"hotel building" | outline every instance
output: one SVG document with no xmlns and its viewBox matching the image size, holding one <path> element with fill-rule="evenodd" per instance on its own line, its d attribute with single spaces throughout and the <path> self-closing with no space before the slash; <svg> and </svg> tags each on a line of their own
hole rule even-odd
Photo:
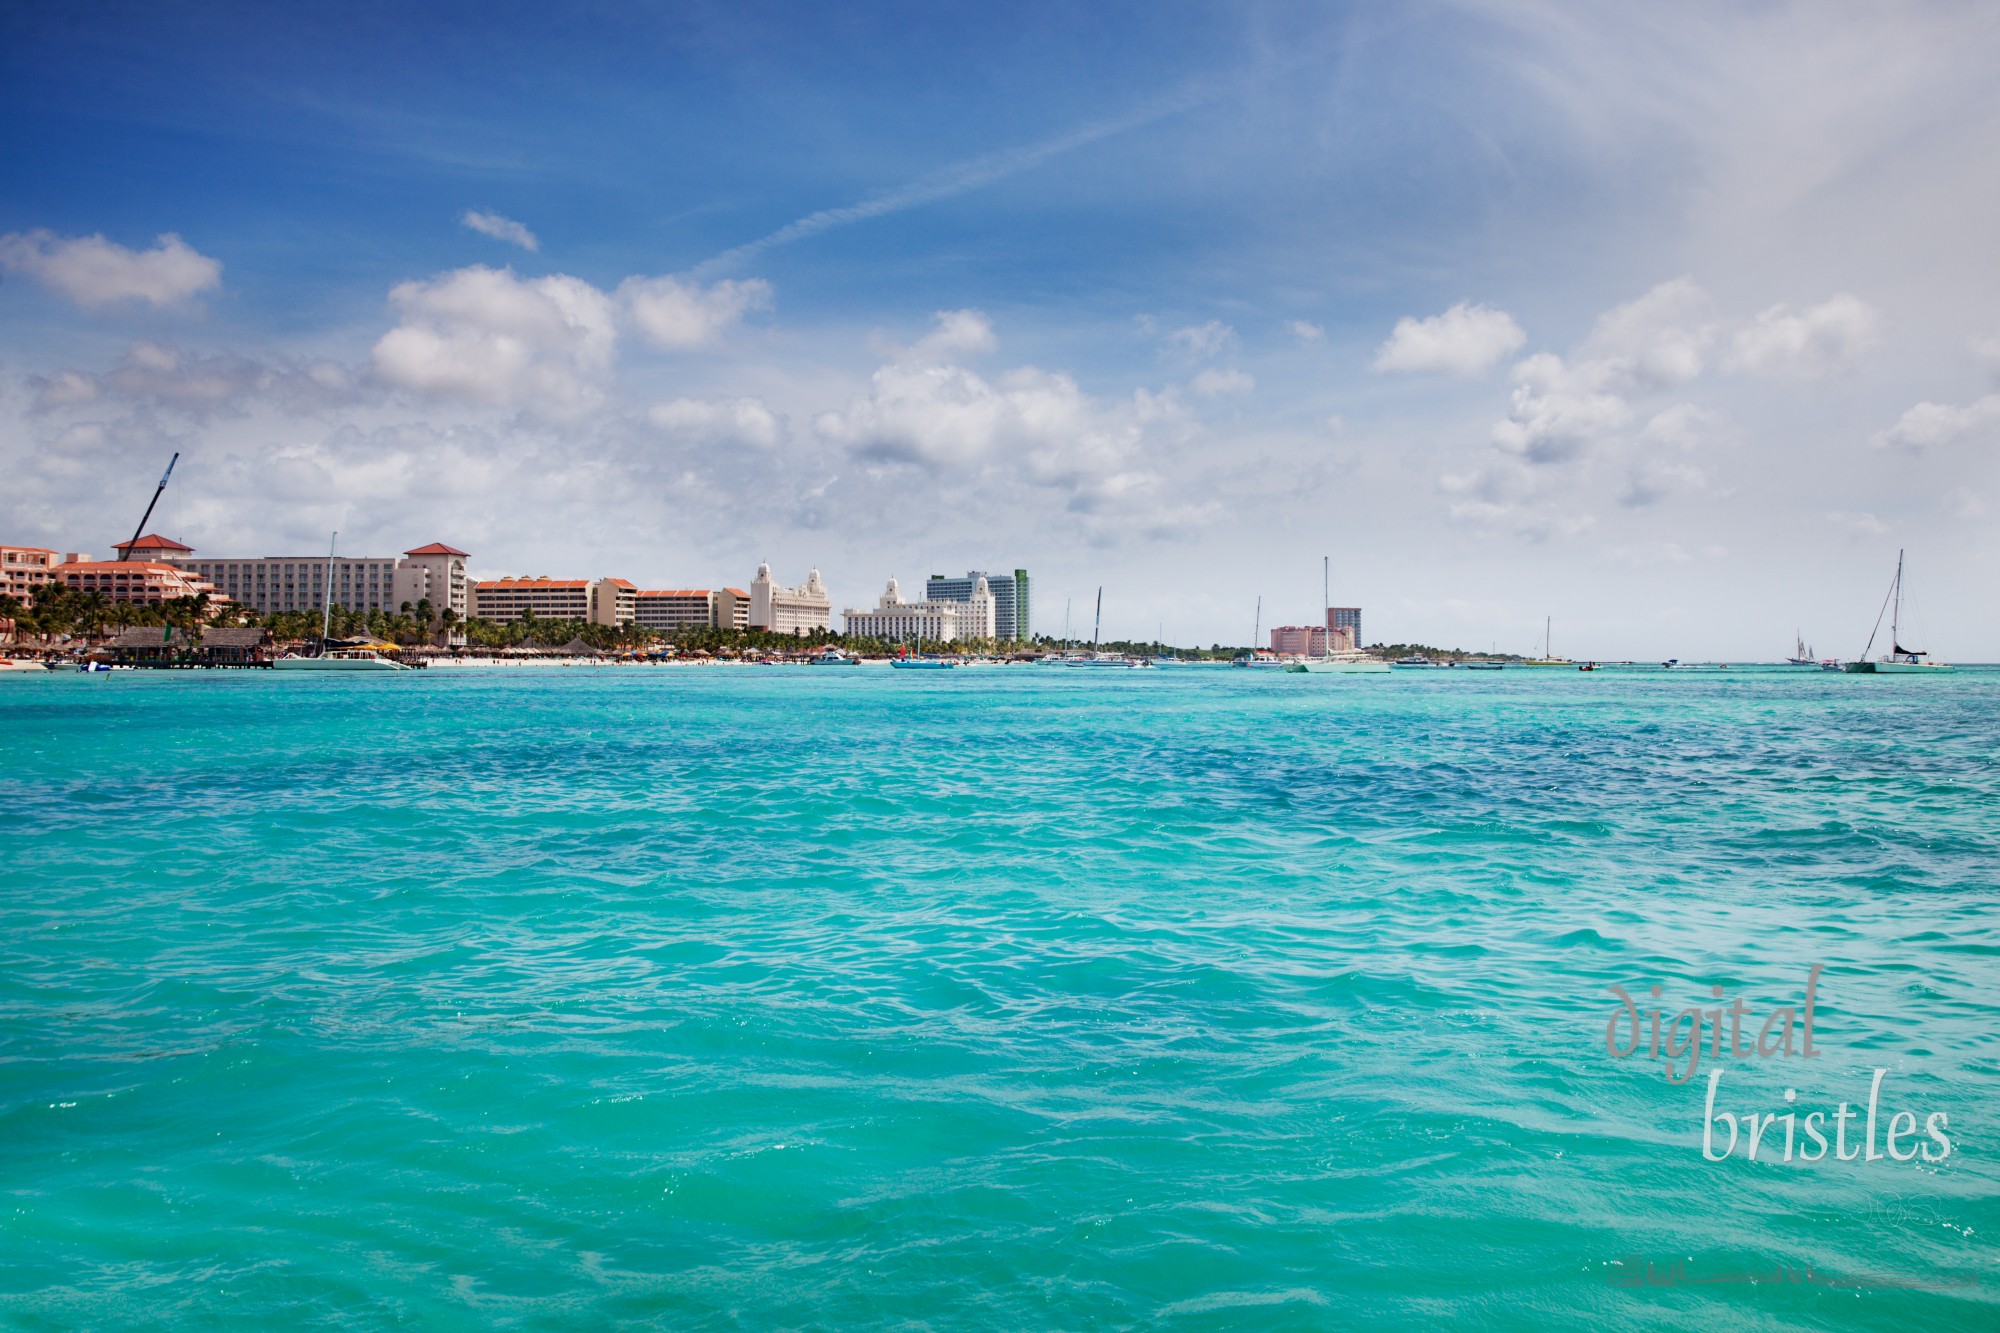
<svg viewBox="0 0 2000 1333">
<path fill-rule="evenodd" d="M 768 562 L 759 566 L 749 592 L 748 627 L 783 634 L 805 635 L 815 630 L 829 630 L 831 626 L 831 602 L 818 568 L 811 569 L 806 583 L 797 587 L 785 587 L 774 582 Z"/>
<path fill-rule="evenodd" d="M 899 642 L 920 640 L 941 643 L 995 638 L 995 599 L 984 576 L 976 576 L 968 599 L 933 599 L 914 602 L 904 601 L 898 581 L 892 577 L 874 610 L 844 609 L 843 616 L 845 634 Z"/>
<path fill-rule="evenodd" d="M 712 590 L 641 590 L 636 593 L 636 624 L 666 633 L 695 628 L 747 628 L 750 596 L 744 590 L 725 588 Z"/>
<path fill-rule="evenodd" d="M 1333 646 L 1336 651 L 1344 649 L 1359 649 L 1362 645 L 1361 609 L 1357 607 L 1331 607 L 1326 610 L 1326 625 L 1333 635 Z"/>
<path fill-rule="evenodd" d="M 71 555 L 62 558 L 53 550 L 35 547 L 0 545 L 0 596 L 6 596 L 24 604 L 31 600 L 34 587 L 54 580 L 54 570 L 63 563 L 85 560 L 87 556 Z"/>
<path fill-rule="evenodd" d="M 94 561 L 80 559 L 62 564 L 53 571 L 53 576 L 80 592 L 101 594 L 113 601 L 151 606 L 172 599 L 208 595 L 211 603 L 219 607 L 233 600 L 210 583 L 188 570 L 172 563 L 146 560 Z"/>
<path fill-rule="evenodd" d="M 994 604 L 994 631 L 989 637 L 1002 641 L 1029 641 L 1032 637 L 1030 606 L 1030 579 L 1026 570 L 1016 569 L 1010 574 L 990 575 L 983 571 L 969 571 L 963 578 L 950 578 L 935 574 L 930 576 L 925 592 L 927 601 L 971 601 L 977 583 L 985 580 Z"/>
<path fill-rule="evenodd" d="M 467 553 L 439 542 L 405 552 L 402 558 L 305 556 L 219 559 L 195 557 L 194 549 L 155 535 L 130 544 L 136 558 L 165 560 L 190 568 L 236 601 L 264 614 L 320 610 L 327 600 L 331 573 L 331 602 L 347 610 L 398 613 L 403 605 L 429 601 L 435 614 L 450 609 L 463 619 L 469 612 L 469 585 L 465 571 Z"/>
<path fill-rule="evenodd" d="M 608 626 L 633 624 L 637 613 L 638 590 L 625 579 L 563 580 L 540 578 L 511 578 L 473 583 L 471 592 L 472 616 L 501 624 L 519 620 L 526 611 L 538 618 L 577 620 Z"/>
</svg>

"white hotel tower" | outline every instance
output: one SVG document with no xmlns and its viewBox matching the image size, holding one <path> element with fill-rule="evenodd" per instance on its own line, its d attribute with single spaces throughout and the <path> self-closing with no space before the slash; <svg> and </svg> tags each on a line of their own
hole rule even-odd
<svg viewBox="0 0 2000 1333">
<path fill-rule="evenodd" d="M 904 601 L 898 581 L 892 576 L 875 610 L 844 609 L 843 616 L 846 634 L 894 641 L 922 640 L 936 643 L 995 639 L 995 600 L 985 577 L 980 576 L 967 600 Z"/>
</svg>

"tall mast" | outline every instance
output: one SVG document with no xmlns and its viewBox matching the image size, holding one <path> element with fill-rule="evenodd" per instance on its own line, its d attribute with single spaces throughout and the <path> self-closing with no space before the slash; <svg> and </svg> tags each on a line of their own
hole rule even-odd
<svg viewBox="0 0 2000 1333">
<path fill-rule="evenodd" d="M 1065 606 L 1064 635 L 1063 641 L 1065 655 L 1070 651 L 1071 641 L 1070 627 L 1073 599 L 1066 598 Z"/>
<path fill-rule="evenodd" d="M 1552 660 L 1552 616 L 1547 616 L 1545 620 L 1545 659 Z"/>
<path fill-rule="evenodd" d="M 130 542 L 127 543 L 124 554 L 128 562 L 132 557 L 132 549 L 138 541 L 160 497 L 166 488 L 179 455 L 175 451 L 159 483 L 154 496 L 148 505 Z"/>
<path fill-rule="evenodd" d="M 326 643 L 330 635 L 330 620 L 331 590 L 334 555 L 338 534 L 336 529 L 330 541 L 329 554 L 326 570 L 325 581 L 322 638 L 321 649 L 324 653 Z"/>
<path fill-rule="evenodd" d="M 1093 632 L 1093 656 L 1098 652 L 1101 632 L 1101 619 L 1102 589 L 1101 584 L 1097 591 L 1096 600 L 1096 608 Z"/>
<path fill-rule="evenodd" d="M 1322 636 L 1323 656 L 1331 657 L 1330 596 L 1330 556 L 1323 556 L 1323 631 Z"/>
<path fill-rule="evenodd" d="M 1901 654 L 1899 626 L 1900 612 L 1900 588 L 1903 575 L 1904 551 L 1899 548 L 1898 563 L 1894 585 L 1894 608 L 1892 612 L 1892 650 L 1896 653 Z"/>
<path fill-rule="evenodd" d="M 1253 622 L 1253 634 L 1251 644 L 1251 650 L 1253 654 L 1257 651 L 1261 632 L 1261 594 L 1257 599 L 1255 620 Z"/>
</svg>

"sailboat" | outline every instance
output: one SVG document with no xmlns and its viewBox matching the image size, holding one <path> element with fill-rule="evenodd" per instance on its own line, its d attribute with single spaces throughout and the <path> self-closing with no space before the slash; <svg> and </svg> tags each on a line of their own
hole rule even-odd
<svg viewBox="0 0 2000 1333">
<path fill-rule="evenodd" d="M 1102 586 L 1097 589 L 1096 616 L 1094 621 L 1092 651 L 1088 654 L 1066 652 L 1061 655 L 1044 659 L 1047 664 L 1066 667 L 1082 667 L 1136 669 L 1153 669 L 1154 663 L 1146 657 L 1100 651 L 1102 596 Z"/>
<path fill-rule="evenodd" d="M 1787 664 L 1794 666 L 1816 667 L 1820 664 L 1812 648 L 1804 643 L 1801 631 L 1795 631 L 1795 653 L 1786 659 Z"/>
<path fill-rule="evenodd" d="M 1872 661 L 1867 658 L 1879 629 L 1882 611 L 1878 611 L 1878 618 L 1861 658 L 1845 663 L 1845 672 L 1861 674 L 1909 674 L 1949 672 L 1955 669 L 1950 665 L 1930 660 L 1925 650 L 1907 649 L 1900 644 L 1900 611 L 1904 566 L 1904 552 L 1899 549 L 1896 572 L 1889 595 L 1885 600 L 1884 611 L 1893 601 L 1891 650 L 1882 657 Z"/>
<path fill-rule="evenodd" d="M 1544 657 L 1540 659 L 1530 659 L 1525 662 L 1526 666 L 1555 667 L 1566 667 L 1575 665 L 1571 659 L 1556 656 L 1552 652 L 1552 616 L 1545 618 L 1545 636 Z"/>
<path fill-rule="evenodd" d="M 1257 599 L 1256 614 L 1253 623 L 1252 647 L 1248 653 L 1234 658 L 1230 665 L 1237 668 L 1280 668 L 1286 665 L 1285 659 L 1265 648 L 1257 646 L 1261 631 L 1261 595 Z"/>
<path fill-rule="evenodd" d="M 1332 632 L 1330 608 L 1330 557 L 1323 557 L 1323 620 L 1326 625 L 1321 656 L 1297 659 L 1286 666 L 1287 672 L 1313 674 L 1388 674 L 1391 668 L 1387 662 L 1370 656 L 1353 647 L 1337 650 L 1332 649 Z"/>
<path fill-rule="evenodd" d="M 407 671 L 411 668 L 366 648 L 328 649 L 334 556 L 338 535 L 336 530 L 330 544 L 325 580 L 323 622 L 319 653 L 311 655 L 287 654 L 274 660 L 271 667 L 280 670 L 295 670 L 361 672 Z"/>
</svg>

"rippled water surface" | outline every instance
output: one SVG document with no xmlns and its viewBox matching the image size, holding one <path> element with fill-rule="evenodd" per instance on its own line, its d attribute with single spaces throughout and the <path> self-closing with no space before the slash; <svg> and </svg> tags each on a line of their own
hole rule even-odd
<svg viewBox="0 0 2000 1333">
<path fill-rule="evenodd" d="M 1184 667 L 1144 673 L 629 668 L 465 671 L 355 678 L 164 672 L 0 681 L 0 1324 L 16 1327 L 1379 1328 L 2000 1328 L 2000 925 L 2000 673 L 1914 681 L 1824 675 L 1410 672 L 1348 680 Z M 1953 1153 L 1942 1162 L 1703 1160 L 1704 1097 L 1711 1068 L 1724 1070 L 1716 1104 L 1746 1115 L 1866 1104 L 1873 1070 L 1886 1068 L 1880 1109 L 1945 1114 Z M 1798 1005 L 1816 963 L 1816 1059 L 1705 1056 L 1692 1082 L 1605 1050 L 1615 984 L 1668 1005 Z"/>
</svg>

